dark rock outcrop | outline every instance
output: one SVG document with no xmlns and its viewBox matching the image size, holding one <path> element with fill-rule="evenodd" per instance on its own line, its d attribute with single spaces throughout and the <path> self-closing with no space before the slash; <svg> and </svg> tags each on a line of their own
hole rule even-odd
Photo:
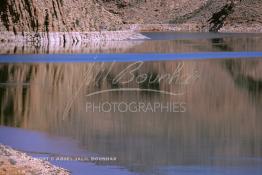
<svg viewBox="0 0 262 175">
<path fill-rule="evenodd" d="M 232 1 L 229 3 L 228 3 L 221 8 L 221 10 L 220 10 L 212 15 L 212 16 L 208 21 L 211 26 L 210 27 L 209 31 L 212 32 L 216 32 L 223 27 L 225 21 L 228 16 L 233 13 L 235 7 L 235 3 Z"/>
</svg>

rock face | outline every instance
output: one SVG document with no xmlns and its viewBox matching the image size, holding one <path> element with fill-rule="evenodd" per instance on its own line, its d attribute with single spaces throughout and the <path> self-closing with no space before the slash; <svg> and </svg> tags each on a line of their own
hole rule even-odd
<svg viewBox="0 0 262 175">
<path fill-rule="evenodd" d="M 260 31 L 262 27 L 262 13 L 260 9 L 262 2 L 261 0 L 252 0 L 252 4 L 249 0 L 158 0 L 76 0 L 2 0 L 0 6 L 0 31 L 27 32 L 84 32 L 98 30 L 114 30 L 121 29 L 124 24 L 173 24 L 177 25 L 184 24 L 197 24 L 196 31 L 250 31 Z"/>
<path fill-rule="evenodd" d="M 169 23 L 169 21 L 179 16 L 184 16 L 182 15 L 188 14 L 202 6 L 208 0 L 116 0 L 118 1 L 112 0 L 99 0 L 100 4 L 101 4 L 109 11 L 115 14 L 118 14 L 122 18 L 124 23 L 129 24 L 139 23 L 142 24 L 154 24 Z"/>
<path fill-rule="evenodd" d="M 133 0 L 118 0 L 117 2 L 112 0 L 100 0 L 106 9 L 111 12 L 121 16 L 124 24 L 132 24 L 136 23 L 145 25 L 150 24 L 174 24 L 178 26 L 187 26 L 192 24 L 192 29 L 196 31 L 254 31 L 261 32 L 262 24 L 262 12 L 260 8 L 262 4 L 262 0 L 254 0 L 251 4 L 250 0 L 175 0 L 139 0 L 141 1 Z"/>
<path fill-rule="evenodd" d="M 109 30 L 114 29 L 114 26 L 121 24 L 121 19 L 106 10 L 99 4 L 92 0 L 44 0 L 2 0 L 0 6 L 0 16 L 1 20 L 0 26 L 0 30 L 5 30 L 17 32 L 21 31 L 30 32 L 47 32 L 58 31 L 62 32 L 83 31 L 90 31 L 100 29 L 105 29 Z"/>
</svg>

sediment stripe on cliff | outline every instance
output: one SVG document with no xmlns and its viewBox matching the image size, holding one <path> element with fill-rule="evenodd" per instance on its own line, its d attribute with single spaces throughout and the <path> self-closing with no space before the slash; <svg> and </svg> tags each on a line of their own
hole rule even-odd
<svg viewBox="0 0 262 175">
<path fill-rule="evenodd" d="M 102 31 L 100 32 L 20 32 L 16 34 L 12 32 L 1 32 L 0 35 L 0 41 L 5 42 L 28 42 L 49 43 L 56 43 L 58 44 L 70 42 L 69 43 L 87 42 L 94 41 L 113 41 L 132 40 L 136 40 L 147 39 L 149 38 L 139 33 L 132 31 Z"/>
</svg>

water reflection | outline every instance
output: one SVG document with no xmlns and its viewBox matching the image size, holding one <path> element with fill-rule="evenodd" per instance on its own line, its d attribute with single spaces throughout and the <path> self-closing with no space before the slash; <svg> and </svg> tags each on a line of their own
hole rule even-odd
<svg viewBox="0 0 262 175">
<path fill-rule="evenodd" d="M 171 53 L 184 52 L 186 53 L 191 52 L 224 51 L 262 51 L 262 38 L 261 34 L 233 34 L 197 33 L 193 34 L 189 33 L 165 33 L 163 32 L 159 33 L 155 32 L 153 33 L 144 33 L 152 40 L 143 40 L 121 41 L 104 41 L 94 42 L 96 41 L 80 43 L 82 42 L 72 43 L 22 43 L 12 43 L 0 42 L 0 54 L 41 54 L 46 53 L 50 54 L 59 53 L 128 53 Z"/>
<path fill-rule="evenodd" d="M 166 62 L 146 62 L 138 69 L 133 72 L 136 78 L 140 75 L 148 75 L 155 78 L 168 73 L 172 74 L 176 72 L 173 84 L 163 80 L 154 84 L 149 84 L 149 79 L 140 84 L 134 81 L 122 83 L 130 78 L 131 74 L 125 74 L 118 83 L 113 82 L 120 72 L 133 63 L 114 63 L 113 68 L 111 63 L 61 64 L 0 64 L 0 90 L 1 124 L 48 132 L 53 135 L 59 135 L 74 138 L 81 142 L 81 146 L 91 152 L 107 156 L 116 156 L 119 160 L 114 163 L 125 167 L 130 171 L 148 174 L 166 174 L 166 168 L 171 169 L 175 166 L 181 166 L 190 167 L 194 166 L 223 167 L 243 167 L 260 168 L 262 164 L 262 134 L 261 87 L 262 63 L 260 59 L 248 59 L 229 60 L 176 61 Z M 186 111 L 152 111 L 121 112 L 119 111 L 103 112 L 88 110 L 86 106 L 87 102 L 96 104 L 107 102 L 122 103 L 141 102 L 153 104 L 157 102 L 162 104 L 175 103 L 185 103 Z M 119 88 L 141 88 L 160 90 L 171 92 L 183 92 L 183 95 L 175 96 L 152 92 L 135 91 L 131 92 L 120 91 L 103 93 L 89 97 L 85 95 L 99 91 Z"/>
</svg>

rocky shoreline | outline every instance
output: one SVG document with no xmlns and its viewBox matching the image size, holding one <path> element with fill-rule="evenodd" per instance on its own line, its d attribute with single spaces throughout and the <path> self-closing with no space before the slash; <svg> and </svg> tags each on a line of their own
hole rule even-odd
<svg viewBox="0 0 262 175">
<path fill-rule="evenodd" d="M 27 155 L 27 154 L 15 150 L 7 146 L 0 144 L 0 175 L 10 174 L 25 175 L 36 175 L 34 174 L 43 175 L 47 175 L 45 174 L 54 175 L 67 175 L 71 174 L 69 171 L 59 167 L 57 167 L 46 161 L 40 160 Z"/>
<path fill-rule="evenodd" d="M 176 24 L 137 24 L 125 25 L 121 28 L 127 29 L 131 29 L 138 32 L 210 32 L 208 28 L 203 28 L 199 23 L 193 22 L 186 22 L 188 23 Z M 220 33 L 262 33 L 262 26 L 258 24 L 249 25 L 239 24 L 236 24 L 232 25 L 228 25 L 223 27 L 216 32 Z"/>
<path fill-rule="evenodd" d="M 86 32 L 21 32 L 15 33 L 10 31 L 0 32 L 0 43 L 33 43 L 33 45 L 44 45 L 48 44 L 53 45 L 80 45 L 88 43 L 94 43 L 116 41 L 144 40 L 151 39 L 140 33 L 143 32 L 209 32 L 207 29 L 203 28 L 197 23 L 184 23 L 182 24 L 138 24 L 124 25 L 120 27 L 124 30 L 114 31 Z M 249 25 L 251 26 L 237 25 L 232 26 L 227 26 L 222 28 L 217 32 L 230 33 L 262 33 L 262 27 L 259 25 Z"/>
</svg>

